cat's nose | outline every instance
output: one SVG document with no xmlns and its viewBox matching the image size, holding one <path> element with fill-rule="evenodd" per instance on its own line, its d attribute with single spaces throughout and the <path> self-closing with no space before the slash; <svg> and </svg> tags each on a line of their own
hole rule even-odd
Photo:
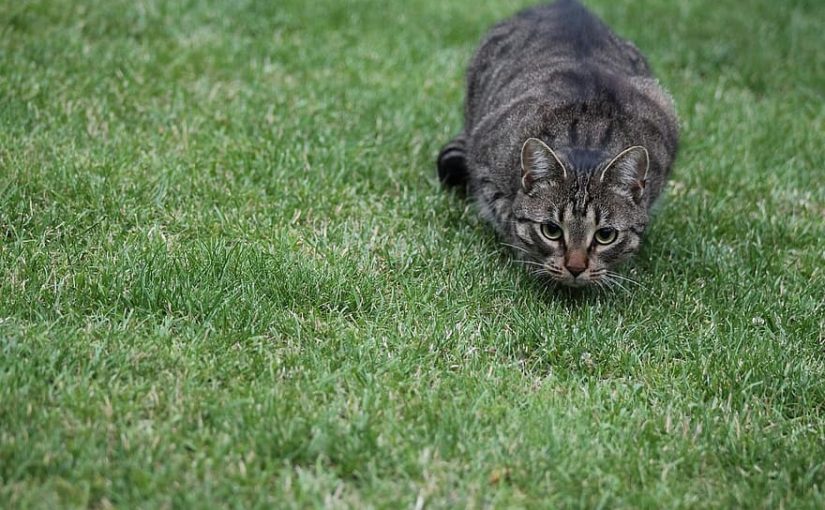
<svg viewBox="0 0 825 510">
<path fill-rule="evenodd" d="M 574 251 L 569 254 L 567 259 L 565 262 L 565 266 L 574 278 L 585 271 L 587 268 L 587 258 L 586 254 L 578 251 Z"/>
</svg>

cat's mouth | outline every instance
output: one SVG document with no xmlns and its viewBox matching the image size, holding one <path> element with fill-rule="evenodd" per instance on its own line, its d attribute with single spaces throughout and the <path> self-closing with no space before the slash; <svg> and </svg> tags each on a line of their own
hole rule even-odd
<svg viewBox="0 0 825 510">
<path fill-rule="evenodd" d="M 602 270 L 587 270 L 578 274 L 574 274 L 567 270 L 553 263 L 529 263 L 531 272 L 540 279 L 548 280 L 556 284 L 571 288 L 583 288 L 598 285 L 599 281 L 606 271 Z"/>
</svg>

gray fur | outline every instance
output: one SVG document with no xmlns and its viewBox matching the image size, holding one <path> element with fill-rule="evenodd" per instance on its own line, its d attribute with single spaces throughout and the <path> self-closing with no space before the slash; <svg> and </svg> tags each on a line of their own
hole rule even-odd
<svg viewBox="0 0 825 510">
<path fill-rule="evenodd" d="M 610 282 L 612 269 L 637 251 L 648 223 L 651 206 L 663 190 L 677 151 L 678 127 L 672 100 L 653 77 L 645 58 L 632 43 L 621 39 L 575 0 L 565 0 L 531 8 L 493 27 L 482 42 L 468 69 L 464 131 L 443 148 L 438 160 L 439 176 L 446 185 L 466 187 L 483 215 L 537 275 L 571 286 Z M 547 236 L 555 226 L 561 227 L 564 236 L 554 241 Z M 603 228 L 617 230 L 616 241 L 601 245 L 596 239 L 608 240 L 613 234 Z"/>
</svg>

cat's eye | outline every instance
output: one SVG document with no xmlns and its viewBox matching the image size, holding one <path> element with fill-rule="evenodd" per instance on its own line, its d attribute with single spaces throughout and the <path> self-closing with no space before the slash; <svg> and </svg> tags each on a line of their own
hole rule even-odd
<svg viewBox="0 0 825 510">
<path fill-rule="evenodd" d="M 550 240 L 557 240 L 561 238 L 563 234 L 562 228 L 553 223 L 546 223 L 541 225 L 541 232 L 543 236 Z"/>
<path fill-rule="evenodd" d="M 596 242 L 603 245 L 607 245 L 612 243 L 616 240 L 618 235 L 618 231 L 614 229 L 610 228 L 601 228 L 595 232 L 595 238 Z"/>
</svg>

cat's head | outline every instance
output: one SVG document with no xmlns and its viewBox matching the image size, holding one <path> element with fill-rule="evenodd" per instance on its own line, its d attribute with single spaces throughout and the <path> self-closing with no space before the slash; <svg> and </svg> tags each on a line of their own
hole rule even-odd
<svg viewBox="0 0 825 510">
<path fill-rule="evenodd" d="M 572 150 L 555 152 L 538 139 L 531 138 L 524 143 L 521 155 L 522 175 L 521 188 L 513 203 L 513 238 L 531 272 L 565 285 L 577 287 L 611 282 L 613 268 L 631 256 L 639 248 L 648 220 L 648 198 L 645 194 L 649 157 L 647 150 L 640 146 L 630 147 L 616 154 L 605 154 L 598 151 Z"/>
</svg>

